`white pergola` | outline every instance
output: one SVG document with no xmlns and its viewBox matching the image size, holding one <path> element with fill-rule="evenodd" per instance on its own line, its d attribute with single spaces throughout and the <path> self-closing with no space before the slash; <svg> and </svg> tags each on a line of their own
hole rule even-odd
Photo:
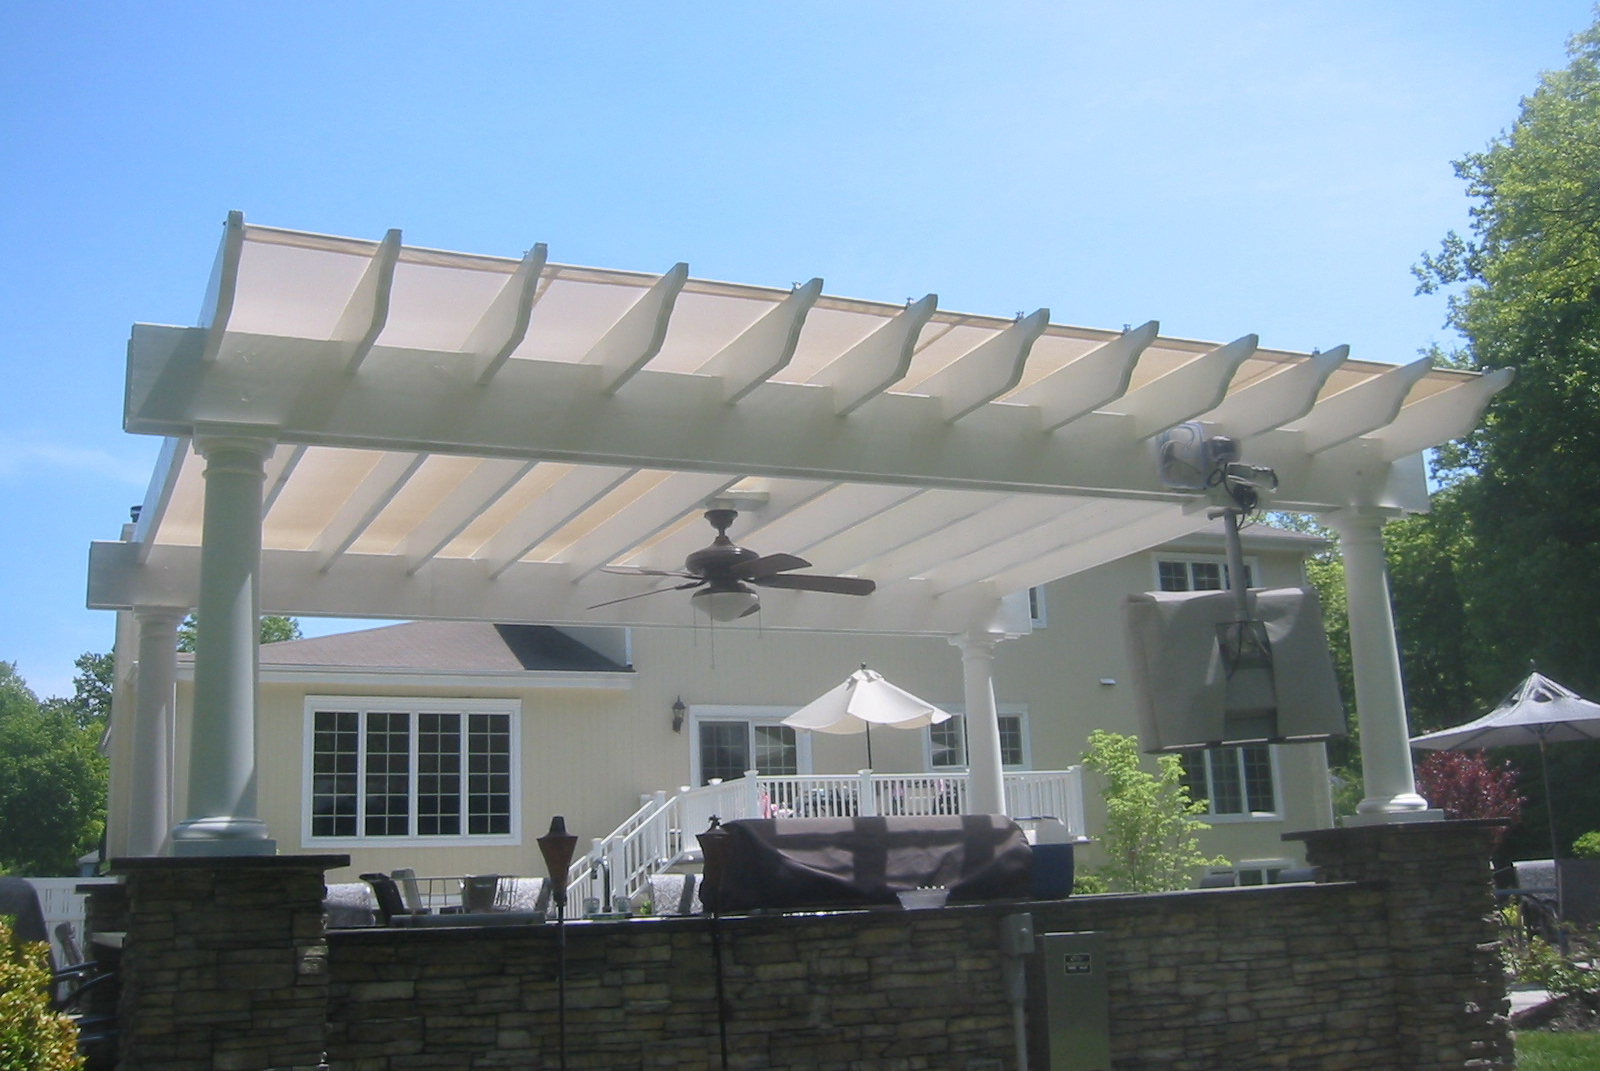
<svg viewBox="0 0 1600 1071">
<path fill-rule="evenodd" d="M 164 738 L 172 712 L 172 629 L 191 607 L 200 611 L 189 810 L 173 831 L 175 851 L 231 854 L 271 849 L 252 797 L 258 613 L 592 625 L 686 626 L 692 619 L 686 592 L 588 607 L 648 589 L 649 580 L 602 572 L 610 564 L 674 569 L 713 534 L 700 515 L 712 503 L 738 507 L 737 543 L 805 556 L 818 572 L 869 577 L 879 586 L 868 598 L 763 589 L 761 628 L 943 635 L 962 649 L 975 790 L 982 805 L 999 810 L 1000 763 L 991 674 L 994 643 L 1029 628 L 1015 597 L 1041 584 L 1171 540 L 1208 524 L 1206 498 L 1165 488 L 1157 478 L 1154 437 L 1188 419 L 1242 442 L 1246 461 L 1277 470 L 1276 508 L 1319 513 L 1342 533 L 1367 784 L 1363 812 L 1388 821 L 1426 810 L 1414 792 L 1379 528 L 1386 518 L 1428 506 L 1421 451 L 1466 433 L 1509 376 L 1350 361 L 1346 346 L 1306 354 L 1260 349 L 1253 334 L 1222 345 L 1162 337 L 1155 321 L 1113 332 L 1051 324 L 1047 309 L 1012 319 L 945 312 L 933 294 L 897 305 L 824 295 L 820 278 L 778 289 L 693 279 L 681 262 L 659 275 L 553 264 L 541 244 L 519 260 L 405 247 L 397 230 L 376 242 L 253 226 L 230 214 L 199 327 L 135 325 L 128 352 L 125 430 L 168 437 L 141 512 L 123 540 L 92 545 L 88 605 L 132 612 L 140 658 L 131 700 L 136 751 L 133 805 L 152 815 L 131 854 L 155 854 L 166 835 Z"/>
</svg>

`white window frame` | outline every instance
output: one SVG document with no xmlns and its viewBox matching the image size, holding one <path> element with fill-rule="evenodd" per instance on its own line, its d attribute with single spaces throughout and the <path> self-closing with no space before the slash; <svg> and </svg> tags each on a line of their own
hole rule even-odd
<svg viewBox="0 0 1600 1071">
<path fill-rule="evenodd" d="M 1153 591 L 1167 590 L 1161 587 L 1161 567 L 1165 562 L 1185 565 L 1190 584 L 1189 591 L 1227 590 L 1229 568 L 1226 555 L 1166 554 L 1157 553 L 1151 559 Z M 1193 568 L 1196 564 L 1220 566 L 1224 587 L 1220 589 L 1197 589 L 1193 587 Z M 1248 575 L 1247 579 L 1251 587 L 1261 587 L 1262 574 L 1260 564 L 1256 557 L 1248 556 L 1244 560 Z"/>
<path fill-rule="evenodd" d="M 1269 766 L 1273 796 L 1274 810 L 1221 813 L 1215 811 L 1208 792 L 1205 797 L 1207 811 L 1201 816 L 1208 825 L 1276 821 L 1283 821 L 1282 807 L 1284 798 L 1281 777 L 1281 764 L 1278 744 L 1241 744 L 1198 750 L 1191 753 L 1201 755 L 1205 763 L 1208 791 L 1211 781 L 1212 761 L 1220 751 L 1230 751 L 1236 753 L 1244 747 L 1264 746 L 1268 748 Z M 1241 789 L 1243 775 L 1241 769 Z"/>
<path fill-rule="evenodd" d="M 697 788 L 702 784 L 701 767 L 700 722 L 744 722 L 748 726 L 780 724 L 784 718 L 794 713 L 799 707 L 721 705 L 693 705 L 689 709 L 687 722 L 690 736 L 690 785 Z M 799 776 L 813 773 L 810 732 L 795 730 L 796 742 L 796 759 Z M 748 740 L 753 754 L 754 741 L 753 736 Z"/>
<path fill-rule="evenodd" d="M 302 779 L 300 795 L 302 848 L 344 848 L 521 845 L 522 796 L 521 701 L 502 699 L 442 698 L 319 695 L 305 697 L 303 712 Z M 504 834 L 471 834 L 383 836 L 358 833 L 353 836 L 316 836 L 312 833 L 314 778 L 315 715 L 319 712 L 355 711 L 364 718 L 367 712 L 408 714 L 411 755 L 409 791 L 413 804 L 412 829 L 415 829 L 417 719 L 420 714 L 468 714 L 483 713 L 509 715 L 510 813 L 509 831 Z"/>
<path fill-rule="evenodd" d="M 1028 589 L 1030 617 L 1030 624 L 1035 629 L 1047 627 L 1048 619 L 1045 588 L 1041 585 L 1032 587 Z"/>
<path fill-rule="evenodd" d="M 1267 885 L 1279 883 L 1277 879 L 1281 872 L 1295 868 L 1296 864 L 1292 859 L 1278 857 L 1267 859 L 1251 859 L 1241 860 L 1233 865 L 1236 883 L 1242 886 L 1248 884 L 1243 880 L 1246 873 L 1255 873 L 1260 875 L 1261 881 L 1247 883 L 1251 885 Z"/>
<path fill-rule="evenodd" d="M 931 773 L 969 771 L 965 713 L 961 708 L 944 707 L 959 724 L 961 736 L 962 763 L 955 765 L 934 767 L 933 759 L 932 725 L 922 730 L 923 758 L 924 769 Z M 1019 722 L 1022 747 L 1022 762 L 1018 764 L 1003 763 L 1004 770 L 1023 771 L 1032 770 L 1031 737 L 1027 706 L 1020 704 L 1000 704 L 997 709 L 997 715 L 1001 718 L 1015 718 Z"/>
</svg>

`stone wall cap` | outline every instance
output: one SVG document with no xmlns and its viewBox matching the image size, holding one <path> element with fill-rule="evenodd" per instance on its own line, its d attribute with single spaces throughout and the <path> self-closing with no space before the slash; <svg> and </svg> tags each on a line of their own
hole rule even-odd
<svg viewBox="0 0 1600 1071">
<path fill-rule="evenodd" d="M 109 869 L 114 873 L 139 871 L 318 869 L 326 870 L 350 866 L 350 856 L 346 854 L 320 854 L 314 855 L 148 857 L 117 857 L 110 860 Z"/>
<path fill-rule="evenodd" d="M 1498 829 L 1510 826 L 1512 821 L 1502 818 L 1462 819 L 1421 822 L 1400 822 L 1380 824 L 1334 827 L 1286 833 L 1281 835 L 1281 839 L 1287 841 L 1300 841 L 1371 838 L 1390 834 L 1427 836 L 1443 833 Z"/>
</svg>

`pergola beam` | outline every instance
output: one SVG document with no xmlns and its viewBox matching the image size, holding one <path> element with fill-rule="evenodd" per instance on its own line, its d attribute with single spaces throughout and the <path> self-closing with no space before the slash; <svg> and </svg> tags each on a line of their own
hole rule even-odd
<svg viewBox="0 0 1600 1071">
<path fill-rule="evenodd" d="M 469 369 L 452 377 L 440 352 L 373 347 L 361 375 L 350 379 L 321 359 L 321 343 L 292 339 L 258 340 L 255 347 L 274 352 L 270 365 L 226 358 L 203 366 L 204 330 L 141 325 L 131 343 L 126 428 L 141 433 L 188 435 L 197 423 L 248 423 L 269 429 L 279 442 L 740 474 L 1020 492 L 1101 493 L 1177 501 L 1186 497 L 1160 486 L 1151 454 L 1141 443 L 1150 420 L 1109 413 L 1090 413 L 1052 434 L 1040 434 L 1038 411 L 1025 405 L 987 404 L 951 425 L 933 399 L 880 392 L 860 414 L 836 415 L 837 398 L 806 384 L 771 382 L 734 405 L 723 403 L 717 381 L 700 375 L 644 370 L 635 375 L 639 388 L 608 394 L 598 387 L 592 366 L 521 359 L 508 362 L 489 392 L 476 387 Z M 1272 429 L 1253 440 L 1251 461 L 1298 477 L 1284 497 L 1301 508 L 1331 509 L 1356 501 L 1401 509 L 1426 505 L 1385 493 L 1386 473 L 1364 466 L 1309 465 L 1297 433 Z M 1214 407 L 1181 394 L 1182 368 L 1146 387 L 1174 395 L 1170 413 L 1191 416 Z M 1223 347 L 1213 365 L 1236 366 L 1241 347 Z M 891 322 L 905 338 L 907 312 Z"/>
</svg>

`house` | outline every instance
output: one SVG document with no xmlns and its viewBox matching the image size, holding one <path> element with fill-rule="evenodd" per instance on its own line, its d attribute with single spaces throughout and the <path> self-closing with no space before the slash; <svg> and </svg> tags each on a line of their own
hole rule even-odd
<svg viewBox="0 0 1600 1071">
<path fill-rule="evenodd" d="M 396 230 L 376 242 L 248 224 L 229 215 L 199 326 L 136 325 L 129 346 L 124 427 L 166 439 L 144 502 L 120 537 L 90 547 L 88 605 L 119 612 L 113 715 L 122 740 L 110 795 L 112 854 L 241 856 L 305 851 L 305 766 L 318 724 L 306 696 L 475 700 L 496 746 L 523 760 L 494 819 L 522 842 L 514 869 L 527 870 L 528 822 L 557 808 L 601 833 L 633 795 L 740 765 L 739 748 L 774 744 L 762 720 L 807 700 L 864 660 L 926 697 L 964 710 L 970 807 L 1002 812 L 1008 758 L 1040 766 L 1072 762 L 1090 722 L 1127 726 L 1111 608 L 1123 594 L 1170 583 L 1208 584 L 1220 562 L 1217 543 L 1185 544 L 1211 525 L 1209 485 L 1169 480 L 1160 443 L 1178 427 L 1204 448 L 1237 446 L 1245 471 L 1276 473 L 1273 507 L 1319 514 L 1341 534 L 1364 768 L 1360 822 L 1405 822 L 1433 814 L 1414 788 L 1380 533 L 1386 518 L 1428 508 L 1421 452 L 1468 431 L 1509 376 L 1352 360 L 1346 346 L 1304 353 L 1264 348 L 1252 334 L 1221 345 L 1162 336 L 1155 321 L 1115 331 L 1052 323 L 1047 309 L 1010 319 L 940 310 L 935 294 L 900 304 L 823 295 L 820 278 L 784 290 L 691 278 L 684 263 L 657 274 L 556 264 L 538 244 L 518 260 L 407 247 Z M 255 629 L 260 613 L 553 626 L 616 664 L 613 687 L 511 687 L 544 671 L 429 666 L 262 668 Z M 682 576 L 680 563 L 707 539 L 706 511 L 739 511 L 734 538 L 784 562 L 759 578 Z M 1327 822 L 1313 748 L 1280 753 L 1273 801 L 1290 829 Z M 1198 769 L 1214 799 L 1253 809 L 1273 767 L 1245 754 Z M 1238 861 L 1277 859 L 1282 850 L 1250 819 L 1218 822 L 1216 847 Z M 925 770 L 961 750 L 947 735 L 888 744 L 878 764 Z M 191 608 L 201 622 L 192 678 L 179 694 L 174 629 Z M 812 741 L 813 762 L 849 769 L 848 741 Z M 1280 570 L 1257 544 L 1264 580 L 1295 583 L 1299 547 Z M 362 711 L 422 726 L 426 710 Z M 684 733 L 671 732 L 672 696 L 686 703 Z M 395 807 L 414 790 L 390 770 Z M 329 754 L 347 754 L 332 717 Z M 799 554 L 820 574 L 801 581 Z"/>
<path fill-rule="evenodd" d="M 556 812 L 585 839 L 609 834 L 651 794 L 758 770 L 767 775 L 854 774 L 866 764 L 864 737 L 798 733 L 779 721 L 866 661 L 901 686 L 954 712 L 962 708 L 962 680 L 944 641 L 925 638 L 768 632 L 726 628 L 557 629 L 549 626 L 422 621 L 268 645 L 260 649 L 259 792 L 261 814 L 285 851 L 350 853 L 352 874 L 408 866 L 424 874 L 537 872 L 534 838 Z M 1219 588 L 1226 571 L 1220 534 L 1204 532 L 1041 587 L 1031 594 L 1032 633 L 1000 647 L 995 678 L 1003 764 L 1007 771 L 1061 770 L 1077 764 L 1091 730 L 1137 731 L 1120 620 L 1122 595 L 1139 589 Z M 1303 863 L 1298 846 L 1282 843 L 1281 834 L 1331 824 L 1327 771 L 1322 745 L 1255 745 L 1192 754 L 1191 788 L 1211 809 L 1204 850 L 1230 859 L 1246 883 Z M 881 773 L 961 774 L 966 768 L 965 720 L 961 717 L 916 731 L 878 730 L 872 740 L 874 769 Z M 1300 586 L 1304 554 L 1323 545 L 1317 538 L 1257 526 L 1244 536 L 1250 579 L 1264 586 Z M 184 755 L 193 699 L 193 657 L 179 656 L 178 755 Z M 1101 828 L 1093 781 L 1087 786 L 1089 830 Z M 114 733 L 117 770 L 127 770 L 132 750 Z M 173 778 L 178 813 L 188 772 L 180 760 Z M 113 814 L 112 843 L 127 837 Z"/>
</svg>

